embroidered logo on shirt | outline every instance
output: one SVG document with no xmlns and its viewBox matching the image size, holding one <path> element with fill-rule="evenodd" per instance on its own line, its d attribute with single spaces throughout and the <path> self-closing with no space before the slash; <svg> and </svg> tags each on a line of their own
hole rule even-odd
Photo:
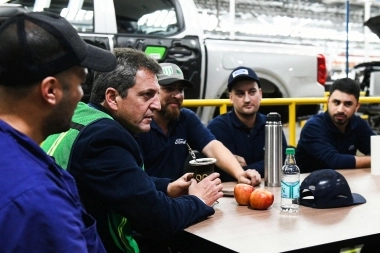
<svg viewBox="0 0 380 253">
<path fill-rule="evenodd" d="M 348 149 L 349 150 L 354 150 L 355 149 L 355 145 L 350 145 Z"/>
<path fill-rule="evenodd" d="M 186 144 L 186 140 L 182 139 L 176 139 L 175 144 Z"/>
</svg>

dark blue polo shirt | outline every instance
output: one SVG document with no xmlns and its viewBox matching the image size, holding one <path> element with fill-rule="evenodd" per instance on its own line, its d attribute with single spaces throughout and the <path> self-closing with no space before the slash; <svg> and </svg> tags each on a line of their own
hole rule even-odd
<svg viewBox="0 0 380 253">
<path fill-rule="evenodd" d="M 310 118 L 302 129 L 296 152 L 296 161 L 302 173 L 311 172 L 315 170 L 328 168 L 332 169 L 355 168 L 356 165 L 355 156 L 358 150 L 365 155 L 370 155 L 370 135 L 377 135 L 372 131 L 367 122 L 358 116 L 354 115 L 351 119 L 346 127 L 345 133 L 343 133 L 335 126 L 327 112 L 321 113 Z"/>
<path fill-rule="evenodd" d="M 148 132 L 138 134 L 136 139 L 140 146 L 143 154 L 145 170 L 150 176 L 159 177 L 164 177 L 173 179 L 177 179 L 184 174 L 184 163 L 189 153 L 186 143 L 188 143 L 192 149 L 197 150 L 201 152 L 208 143 L 216 139 L 203 124 L 195 113 L 188 109 L 182 108 L 178 119 L 170 122 L 169 126 L 168 137 L 164 134 L 159 126 L 153 121 L 151 124 L 151 130 Z"/>
<path fill-rule="evenodd" d="M 260 173 L 261 177 L 264 177 L 264 167 L 265 145 L 265 130 L 266 116 L 259 113 L 256 114 L 256 119 L 254 127 L 250 129 L 238 119 L 234 110 L 232 110 L 225 114 L 217 116 L 217 117 L 210 121 L 208 127 L 218 140 L 222 142 L 233 154 L 238 155 L 244 158 L 247 164 L 243 169 L 255 169 Z M 219 171 L 221 174 L 222 181 L 234 181 L 235 179 L 224 173 Z M 287 145 L 286 137 L 283 132 L 283 156 L 285 160 L 285 152 Z"/>
</svg>

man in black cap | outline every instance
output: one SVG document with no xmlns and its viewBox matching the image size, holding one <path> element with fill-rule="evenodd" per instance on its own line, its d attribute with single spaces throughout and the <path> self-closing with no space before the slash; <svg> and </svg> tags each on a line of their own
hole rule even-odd
<svg viewBox="0 0 380 253">
<path fill-rule="evenodd" d="M 149 175 L 159 177 L 168 177 L 174 179 L 183 174 L 183 165 L 188 155 L 188 148 L 187 143 L 191 148 L 201 152 L 208 157 L 217 158 L 216 165 L 220 168 L 235 181 L 253 185 L 258 185 L 261 181 L 261 176 L 254 170 L 243 170 L 231 153 L 220 141 L 218 141 L 202 123 L 196 114 L 190 110 L 182 107 L 184 96 L 184 88 L 192 88 L 193 84 L 189 81 L 184 79 L 182 71 L 177 65 L 170 63 L 160 63 L 163 73 L 158 76 L 158 82 L 160 85 L 160 91 L 159 96 L 162 110 L 154 112 L 153 120 L 151 126 L 151 131 L 139 135 L 138 142 L 142 148 L 145 164 L 145 169 Z"/>
<path fill-rule="evenodd" d="M 263 178 L 264 176 L 265 130 L 266 116 L 258 112 L 262 95 L 260 80 L 256 74 L 251 68 L 240 66 L 233 70 L 230 74 L 227 87 L 229 92 L 229 97 L 233 105 L 233 109 L 226 114 L 218 116 L 209 122 L 208 127 L 218 140 L 222 142 L 235 156 L 240 165 L 245 169 L 254 169 L 258 171 Z M 231 181 L 234 179 L 220 171 L 222 181 Z M 287 144 L 284 132 L 282 142 L 283 146 L 284 158 Z"/>
<path fill-rule="evenodd" d="M 20 14 L 13 16 L 0 26 L 0 149 L 2 153 L 0 161 L 0 228 L 0 248 L 2 252 L 106 252 L 95 229 L 95 220 L 87 214 L 81 204 L 73 178 L 56 164 L 39 146 L 48 135 L 69 130 L 72 115 L 83 94 L 81 86 L 87 76 L 87 67 L 99 71 L 110 71 L 116 67 L 116 60 L 112 53 L 86 44 L 80 37 L 68 21 L 58 15 L 41 12 L 41 13 Z"/>
</svg>

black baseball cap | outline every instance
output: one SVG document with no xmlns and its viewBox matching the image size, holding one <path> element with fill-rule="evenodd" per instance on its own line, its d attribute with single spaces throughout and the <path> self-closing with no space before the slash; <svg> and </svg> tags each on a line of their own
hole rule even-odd
<svg viewBox="0 0 380 253">
<path fill-rule="evenodd" d="M 106 72 L 113 70 L 117 64 L 115 56 L 109 51 L 90 45 L 80 38 L 75 28 L 64 18 L 59 15 L 48 12 L 30 12 L 17 14 L 7 19 L 0 27 L 0 84 L 8 86 L 15 85 L 23 85 L 39 81 L 48 76 L 51 76 L 61 72 L 73 66 L 77 65 L 97 71 Z"/>
<path fill-rule="evenodd" d="M 180 82 L 184 87 L 191 88 L 193 87 L 193 83 L 188 80 L 184 79 L 184 76 L 182 71 L 178 65 L 171 63 L 160 63 L 160 64 L 162 71 L 157 77 L 158 78 L 158 82 L 161 86 L 170 85 L 176 82 Z"/>
<path fill-rule="evenodd" d="M 250 68 L 242 66 L 236 68 L 230 73 L 228 81 L 228 86 L 227 84 L 228 91 L 231 91 L 233 84 L 235 84 L 235 82 L 242 80 L 253 80 L 257 82 L 259 88 L 261 88 L 261 86 L 259 78 L 255 72 Z"/>
<path fill-rule="evenodd" d="M 322 209 L 327 208 L 334 208 L 366 203 L 366 199 L 361 195 L 356 193 L 352 193 L 348 184 L 346 180 L 343 175 L 336 171 L 331 169 L 321 169 L 312 172 L 304 179 L 300 187 L 301 196 L 300 197 L 300 204 L 310 207 Z"/>
</svg>

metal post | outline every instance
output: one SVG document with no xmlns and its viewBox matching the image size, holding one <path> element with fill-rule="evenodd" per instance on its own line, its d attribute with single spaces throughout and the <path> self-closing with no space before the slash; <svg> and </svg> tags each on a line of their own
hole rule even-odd
<svg viewBox="0 0 380 253">
<path fill-rule="evenodd" d="M 289 130 L 292 129 L 292 131 L 289 131 L 289 144 L 293 146 L 296 146 L 297 141 L 296 140 L 296 104 L 295 102 L 291 102 L 293 103 L 289 104 Z"/>
<path fill-rule="evenodd" d="M 230 39 L 235 39 L 235 33 L 234 29 L 235 19 L 235 0 L 230 0 Z"/>
<path fill-rule="evenodd" d="M 370 61 L 369 54 L 369 46 L 368 35 L 370 32 L 369 28 L 368 27 L 364 27 L 364 61 L 366 62 Z M 371 8 L 371 1 L 366 1 L 364 5 L 364 20 L 366 21 L 370 18 Z"/>
</svg>

